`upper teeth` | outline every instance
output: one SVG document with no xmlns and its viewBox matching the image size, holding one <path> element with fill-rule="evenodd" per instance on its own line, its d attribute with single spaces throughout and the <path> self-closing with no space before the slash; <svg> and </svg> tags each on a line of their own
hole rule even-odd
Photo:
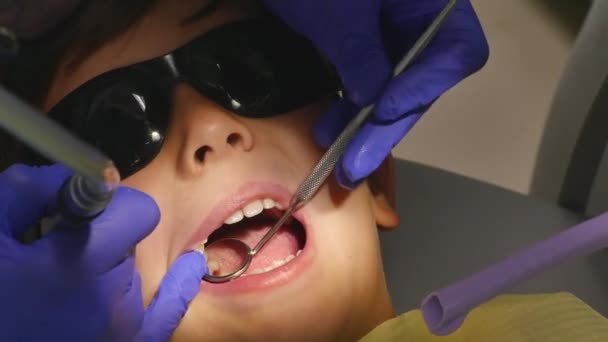
<svg viewBox="0 0 608 342">
<path fill-rule="evenodd" d="M 241 221 L 245 217 L 252 217 L 257 215 L 261 213 L 265 209 L 271 209 L 275 207 L 280 208 L 280 206 L 274 200 L 266 198 L 262 200 L 256 200 L 247 204 L 243 208 L 238 210 L 228 217 L 224 222 L 226 224 L 233 224 Z"/>
</svg>

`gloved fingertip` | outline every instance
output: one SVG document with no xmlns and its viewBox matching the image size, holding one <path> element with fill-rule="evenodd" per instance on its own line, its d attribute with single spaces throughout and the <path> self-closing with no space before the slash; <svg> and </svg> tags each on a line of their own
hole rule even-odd
<svg viewBox="0 0 608 342">
<path fill-rule="evenodd" d="M 401 136 L 395 138 L 396 133 L 391 124 L 387 125 L 377 124 L 370 121 L 363 125 L 353 139 L 342 157 L 341 165 L 344 177 L 349 180 L 351 184 L 359 184 L 363 181 L 379 167 L 391 150 L 395 139 L 399 140 Z"/>
<path fill-rule="evenodd" d="M 106 212 L 110 212 L 114 210 L 124 210 L 124 208 L 129 208 L 131 215 L 139 219 L 139 223 L 143 226 L 156 226 L 160 220 L 160 210 L 154 199 L 149 195 L 136 189 L 124 186 L 120 186 L 116 191 L 112 200 L 106 209 Z"/>
<path fill-rule="evenodd" d="M 161 281 L 158 291 L 145 313 L 143 326 L 135 340 L 138 341 L 148 341 L 152 336 L 154 341 L 161 341 L 168 340 L 187 311 L 189 304 L 199 292 L 201 284 L 202 278 L 207 271 L 206 261 L 203 254 L 197 251 L 192 251 L 179 256 L 171 266 L 166 274 Z"/>
<path fill-rule="evenodd" d="M 362 179 L 356 180 L 354 180 L 349 176 L 347 171 L 343 168 L 343 164 L 339 163 L 336 168 L 335 171 L 336 180 L 340 186 L 348 190 L 353 190 L 362 183 Z"/>
<path fill-rule="evenodd" d="M 195 278 L 201 279 L 208 271 L 206 258 L 204 254 L 197 250 L 196 250 L 185 253 L 179 257 L 176 263 L 179 263 L 180 267 L 189 267 L 192 271 L 191 275 Z"/>
<path fill-rule="evenodd" d="M 189 302 L 198 293 L 203 276 L 208 272 L 208 270 L 205 256 L 201 253 L 197 251 L 190 251 L 178 257 L 169 270 L 166 277 L 164 278 L 168 280 L 161 283 L 161 287 L 167 287 L 179 290 L 182 298 Z"/>
<path fill-rule="evenodd" d="M 352 181 L 362 180 L 377 170 L 392 150 L 403 138 L 411 129 L 415 125 L 422 115 L 421 113 L 413 113 L 391 124 L 382 124 L 371 121 L 364 124 L 364 125 L 355 137 L 343 157 L 344 161 L 342 163 L 347 177 Z"/>
<path fill-rule="evenodd" d="M 442 93 L 441 89 L 432 87 L 426 82 L 418 82 L 428 84 L 424 87 L 418 86 L 408 80 L 395 79 L 389 86 L 386 91 L 379 99 L 374 109 L 374 119 L 381 122 L 400 120 L 409 116 L 416 115 L 419 117 L 428 111 Z"/>
</svg>

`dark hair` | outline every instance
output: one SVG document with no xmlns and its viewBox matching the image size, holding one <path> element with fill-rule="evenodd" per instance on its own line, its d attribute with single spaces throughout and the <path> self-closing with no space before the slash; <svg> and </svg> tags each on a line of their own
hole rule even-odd
<svg viewBox="0 0 608 342">
<path fill-rule="evenodd" d="M 158 0 L 88 0 L 82 2 L 79 6 L 64 22 L 40 39 L 23 43 L 22 55 L 17 59 L 10 61 L 0 61 L 0 81 L 5 88 L 18 96 L 25 101 L 36 106 L 42 105 L 51 82 L 60 64 L 65 63 L 68 68 L 75 68 L 105 43 L 124 32 L 144 15 Z M 0 172 L 17 160 L 17 142 L 5 132 L 0 130 Z M 220 0 L 212 0 L 202 9 L 185 21 L 189 22 L 197 20 L 216 8 Z M 65 59 L 69 48 L 69 60 Z"/>
</svg>

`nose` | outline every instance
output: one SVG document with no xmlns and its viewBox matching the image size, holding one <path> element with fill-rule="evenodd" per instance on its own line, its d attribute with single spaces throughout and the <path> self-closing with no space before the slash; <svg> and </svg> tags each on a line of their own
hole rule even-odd
<svg viewBox="0 0 608 342">
<path fill-rule="evenodd" d="M 242 122 L 237 119 L 234 114 L 198 93 L 194 88 L 186 84 L 178 84 L 175 89 L 173 107 L 168 140 L 176 141 L 177 145 L 178 166 L 183 172 L 194 173 L 199 172 L 216 162 L 224 158 L 228 158 L 232 155 L 249 151 L 253 148 L 254 140 L 251 130 Z"/>
</svg>

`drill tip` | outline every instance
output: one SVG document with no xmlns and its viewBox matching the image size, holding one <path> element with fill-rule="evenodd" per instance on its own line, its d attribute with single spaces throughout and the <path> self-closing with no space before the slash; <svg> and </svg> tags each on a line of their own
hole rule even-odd
<svg viewBox="0 0 608 342">
<path fill-rule="evenodd" d="M 121 180 L 120 174 L 112 162 L 110 161 L 103 171 L 103 176 L 104 182 L 109 189 L 108 190 L 108 191 L 112 191 L 116 189 L 119 185 Z"/>
</svg>

